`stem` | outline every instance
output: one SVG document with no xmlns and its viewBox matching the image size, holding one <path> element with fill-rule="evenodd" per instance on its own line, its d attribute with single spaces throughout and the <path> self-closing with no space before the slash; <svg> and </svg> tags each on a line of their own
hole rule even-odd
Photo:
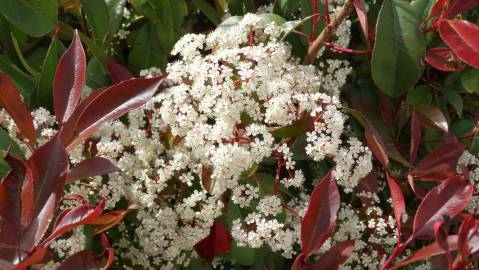
<svg viewBox="0 0 479 270">
<path fill-rule="evenodd" d="M 327 47 L 335 50 L 341 52 L 357 55 L 367 55 L 371 53 L 371 51 L 369 50 L 357 50 L 340 47 L 328 42 L 326 42 L 325 45 Z"/>
<path fill-rule="evenodd" d="M 354 8 L 353 4 L 353 0 L 348 0 L 344 5 L 338 12 L 334 19 L 333 18 L 316 39 L 311 45 L 308 50 L 308 52 L 304 60 L 304 64 L 307 65 L 312 64 L 315 58 L 319 51 L 325 44 L 340 25 L 352 11 Z"/>
<path fill-rule="evenodd" d="M 404 243 L 398 243 L 395 248 L 393 252 L 389 258 L 386 261 L 381 268 L 381 270 L 387 270 L 388 268 L 393 262 L 397 257 L 399 257 L 406 248 L 411 243 L 414 238 L 412 236 Z"/>
<path fill-rule="evenodd" d="M 317 25 L 318 21 L 318 17 L 315 15 L 318 15 L 318 6 L 317 8 L 318 1 L 316 0 L 312 0 L 313 12 L 313 27 L 311 37 L 311 41 L 316 37 Z"/>
</svg>

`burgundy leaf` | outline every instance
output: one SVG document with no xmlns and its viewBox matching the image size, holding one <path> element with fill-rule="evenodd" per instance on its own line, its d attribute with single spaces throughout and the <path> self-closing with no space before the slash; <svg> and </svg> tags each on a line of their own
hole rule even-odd
<svg viewBox="0 0 479 270">
<path fill-rule="evenodd" d="M 331 169 L 328 173 L 313 190 L 308 208 L 301 224 L 301 252 L 305 254 L 307 257 L 316 252 L 322 245 L 330 235 L 334 227 L 340 205 L 340 197 L 336 182 L 332 175 L 334 169 Z"/>
<path fill-rule="evenodd" d="M 23 260 L 27 254 L 23 251 L 30 251 L 33 245 L 33 241 L 27 241 L 24 239 L 32 216 L 32 204 L 33 192 L 30 185 L 25 184 L 31 182 L 33 177 L 31 170 L 26 163 L 22 160 L 7 154 L 5 159 L 9 164 L 11 168 L 8 174 L 0 184 L 0 215 L 1 219 L 0 226 L 0 259 L 16 264 Z M 2 245 L 18 248 L 2 248 Z"/>
<path fill-rule="evenodd" d="M 92 251 L 86 250 L 78 252 L 74 254 L 68 258 L 58 266 L 57 270 L 87 270 L 108 269 L 112 265 L 113 261 L 113 250 L 110 245 L 105 235 L 103 233 L 102 238 L 102 242 L 105 248 L 105 250 L 102 255 L 96 256 Z M 104 261 L 103 258 L 107 258 L 106 264 Z"/>
<path fill-rule="evenodd" d="M 105 200 L 103 199 L 98 203 L 97 207 L 93 207 L 87 204 L 81 205 L 71 209 L 67 209 L 62 212 L 57 219 L 52 232 L 42 243 L 41 246 L 46 246 L 50 244 L 53 240 L 76 227 L 84 224 L 88 224 L 97 218 L 101 216 L 105 205 Z"/>
<path fill-rule="evenodd" d="M 412 113 L 411 128 L 411 135 L 410 152 L 409 163 L 413 165 L 415 163 L 420 146 L 421 137 L 421 129 L 417 115 L 415 110 L 414 109 Z"/>
<path fill-rule="evenodd" d="M 405 209 L 405 203 L 403 194 L 400 187 L 397 183 L 396 180 L 389 176 L 387 176 L 387 180 L 391 195 L 394 213 L 396 221 L 398 235 L 400 235 L 402 220 L 402 215 Z"/>
<path fill-rule="evenodd" d="M 456 174 L 456 168 L 458 160 L 464 151 L 466 147 L 465 145 L 461 143 L 456 139 L 455 142 L 442 143 L 439 147 L 434 149 L 427 154 L 413 170 L 412 172 L 415 177 L 425 180 L 440 181 L 452 176 Z"/>
<path fill-rule="evenodd" d="M 366 40 L 367 46 L 369 49 L 370 45 L 368 30 L 368 18 L 367 13 L 365 7 L 365 1 L 363 0 L 354 0 L 353 2 L 361 27 L 363 33 Z"/>
<path fill-rule="evenodd" d="M 70 149 L 92 135 L 103 123 L 114 120 L 126 113 L 143 105 L 153 96 L 163 80 L 165 76 L 147 79 L 133 79 L 119 83 L 104 90 L 86 105 L 79 117 L 76 126 L 76 136 L 66 149 Z"/>
<path fill-rule="evenodd" d="M 425 126 L 431 128 L 436 129 L 442 132 L 448 132 L 448 124 L 446 119 L 440 110 L 431 105 L 425 104 L 415 105 L 415 110 L 417 114 L 418 120 Z"/>
<path fill-rule="evenodd" d="M 469 65 L 479 69 L 479 26 L 464 20 L 440 20 L 438 23 L 438 32 L 443 40 L 454 52 L 460 59 Z"/>
<path fill-rule="evenodd" d="M 384 168 L 387 168 L 389 164 L 389 159 L 386 152 L 386 148 L 383 139 L 379 133 L 373 128 L 368 128 L 366 129 L 365 130 L 365 134 L 366 142 L 376 158 L 380 161 Z"/>
<path fill-rule="evenodd" d="M 470 215 L 468 215 L 463 221 L 459 229 L 458 236 L 458 249 L 460 254 L 463 258 L 467 258 L 469 256 L 470 252 L 470 245 L 471 239 L 477 231 L 478 227 L 478 224 L 476 224 L 476 220 Z"/>
<path fill-rule="evenodd" d="M 444 221 L 442 220 L 438 220 L 434 225 L 434 234 L 436 241 L 441 249 L 444 251 L 447 257 L 449 268 L 451 267 L 452 263 L 452 259 L 449 248 L 449 245 L 447 241 L 448 235 L 448 233 L 444 226 Z"/>
<path fill-rule="evenodd" d="M 77 180 L 100 175 L 104 175 L 115 172 L 119 172 L 121 170 L 114 165 L 111 161 L 105 158 L 101 157 L 94 157 L 89 159 L 88 159 L 81 162 L 76 166 L 71 169 L 70 170 L 67 178 L 66 183 L 72 183 Z"/>
<path fill-rule="evenodd" d="M 5 74 L 0 72 L 0 105 L 10 116 L 13 120 L 17 126 L 22 135 L 27 139 L 32 146 L 36 143 L 35 127 L 34 129 L 33 119 L 26 106 L 23 102 L 21 97 L 14 84 L 10 78 Z"/>
<path fill-rule="evenodd" d="M 306 270 L 338 270 L 343 263 L 350 257 L 354 248 L 355 242 L 354 240 L 348 240 L 346 241 L 340 242 L 335 245 L 322 255 L 316 263 L 311 265 L 305 265 L 303 269 Z"/>
<path fill-rule="evenodd" d="M 83 88 L 85 84 L 86 72 L 86 57 L 77 31 L 75 31 L 71 45 L 60 59 L 58 64 L 54 79 L 53 86 L 54 109 L 56 118 L 59 125 L 63 125 L 70 118 L 79 102 Z"/>
<path fill-rule="evenodd" d="M 430 65 L 439 70 L 447 72 L 458 72 L 463 70 L 464 66 L 456 56 L 451 49 L 447 48 L 441 48 L 437 47 L 439 48 L 434 48 L 427 51 L 426 56 L 426 60 Z"/>
<path fill-rule="evenodd" d="M 207 237 L 202 240 L 195 245 L 195 249 L 199 256 L 210 262 L 213 260 L 216 254 L 225 253 L 229 252 L 231 250 L 231 246 L 233 239 L 231 235 L 223 225 L 216 220 L 211 228 L 210 233 Z"/>
<path fill-rule="evenodd" d="M 31 220 L 30 230 L 30 235 L 36 245 L 40 242 L 49 226 L 59 201 L 63 193 L 63 189 L 68 172 L 69 160 L 66 152 L 58 135 L 53 138 L 53 139 L 35 151 L 27 162 L 32 171 L 33 177 L 33 188 L 34 200 L 32 208 L 34 220 Z"/>
<path fill-rule="evenodd" d="M 303 270 L 306 265 L 304 261 L 306 257 L 303 253 L 300 253 L 296 258 L 293 263 L 291 270 Z"/>
<path fill-rule="evenodd" d="M 29 266 L 39 263 L 40 263 L 45 256 L 47 252 L 46 248 L 42 247 L 38 247 L 30 254 L 29 254 L 27 258 L 18 264 L 17 264 L 12 268 L 9 270 L 24 270 Z"/>
<path fill-rule="evenodd" d="M 466 182 L 464 178 L 460 176 L 455 176 L 446 180 L 431 190 L 425 197 L 421 203 L 417 211 L 414 219 L 413 232 L 413 237 L 427 237 L 433 235 L 433 227 L 436 222 L 441 220 L 446 216 L 452 218 L 462 211 L 467 205 L 472 195 L 474 189 L 472 185 Z"/>
<path fill-rule="evenodd" d="M 110 59 L 106 61 L 106 65 L 109 73 L 110 73 L 112 84 L 116 84 L 122 81 L 128 80 L 133 78 L 132 74 L 131 74 L 127 68 L 117 63 Z"/>
<path fill-rule="evenodd" d="M 391 267 L 390 266 L 389 270 L 393 270 L 416 262 L 428 259 L 431 257 L 444 254 L 446 252 L 438 245 L 437 241 L 431 244 L 421 248 L 416 251 L 411 255 L 405 259 L 400 261 Z M 458 239 L 457 235 L 448 236 L 447 241 L 450 251 L 453 251 L 457 249 L 457 239 Z"/>
</svg>

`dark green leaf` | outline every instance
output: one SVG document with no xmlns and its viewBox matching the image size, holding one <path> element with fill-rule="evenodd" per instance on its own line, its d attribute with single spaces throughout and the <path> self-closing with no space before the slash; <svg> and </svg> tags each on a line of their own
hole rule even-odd
<svg viewBox="0 0 479 270">
<path fill-rule="evenodd" d="M 35 83 L 33 78 L 21 70 L 14 64 L 13 64 L 9 58 L 4 55 L 0 55 L 0 71 L 5 73 L 11 78 L 25 100 L 28 105 L 30 98 L 31 94 L 35 86 Z"/>
<path fill-rule="evenodd" d="M 452 89 L 448 89 L 444 91 L 444 94 L 448 101 L 454 108 L 459 116 L 463 115 L 462 114 L 463 108 L 463 101 L 461 96 L 457 90 Z"/>
<path fill-rule="evenodd" d="M 479 93 L 479 70 L 469 67 L 467 67 L 461 74 L 461 75 L 460 79 L 463 86 L 468 92 L 473 93 Z"/>
<path fill-rule="evenodd" d="M 387 94 L 394 97 L 400 96 L 417 83 L 422 73 L 422 68 L 421 61 L 425 53 L 425 40 L 418 28 L 420 22 L 415 13 L 407 1 L 401 0 L 384 0 L 377 22 L 377 31 L 376 42 L 373 53 L 372 62 L 372 76 L 377 86 Z"/>
<path fill-rule="evenodd" d="M 430 87 L 426 85 L 421 85 L 408 92 L 406 99 L 406 103 L 410 105 L 425 104 L 431 104 L 432 100 L 432 91 Z"/>
<path fill-rule="evenodd" d="M 193 2 L 201 11 L 208 19 L 216 25 L 217 25 L 220 23 L 220 19 L 214 7 L 213 7 L 205 0 L 193 0 Z"/>
<path fill-rule="evenodd" d="M 152 67 L 159 67 L 163 69 L 166 67 L 167 59 L 160 46 L 160 42 L 156 31 L 153 25 L 147 23 L 140 29 L 140 33 L 135 41 L 132 49 L 129 56 L 129 66 L 133 72 L 139 73 L 140 70 L 145 69 Z"/>
<path fill-rule="evenodd" d="M 44 60 L 40 77 L 37 87 L 36 87 L 32 97 L 32 105 L 35 107 L 43 107 L 52 110 L 53 106 L 52 99 L 53 80 L 55 73 L 58 61 L 65 50 L 64 46 L 55 36 L 53 38 Z"/>
<path fill-rule="evenodd" d="M 111 83 L 109 75 L 103 70 L 103 69 L 98 59 L 97 58 L 93 58 L 87 63 L 86 80 L 87 80 L 86 84 L 90 87 L 94 89 L 107 86 Z"/>
<path fill-rule="evenodd" d="M 104 0 L 81 0 L 83 10 L 87 18 L 87 22 L 92 31 L 95 40 L 97 44 L 101 44 L 105 42 L 107 33 L 108 33 L 110 20 L 109 19 L 109 11 L 107 6 Z"/>
<path fill-rule="evenodd" d="M 0 149 L 5 150 L 9 149 L 10 153 L 14 156 L 19 157 L 24 157 L 24 155 L 18 144 L 16 143 L 4 129 L 0 129 Z"/>
<path fill-rule="evenodd" d="M 57 20 L 58 6 L 58 0 L 13 0 L 15 1 L 8 0 L 0 1 L 0 12 L 13 24 L 23 31 L 34 37 L 39 37 L 52 30 L 55 26 Z"/>
<path fill-rule="evenodd" d="M 116 33 L 120 26 L 121 22 L 123 18 L 123 10 L 126 3 L 126 0 L 111 0 L 106 3 L 108 7 L 109 13 L 109 30 L 111 34 Z"/>
</svg>

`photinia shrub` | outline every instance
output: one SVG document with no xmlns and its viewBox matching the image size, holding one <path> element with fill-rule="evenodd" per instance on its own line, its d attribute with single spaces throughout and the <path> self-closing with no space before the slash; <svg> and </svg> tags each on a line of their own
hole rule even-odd
<svg viewBox="0 0 479 270">
<path fill-rule="evenodd" d="M 31 1 L 21 0 L 0 2 L 0 149 L 0 269 L 359 269 L 479 269 L 479 192 L 479 0 L 352 0 L 133 0 Z"/>
</svg>

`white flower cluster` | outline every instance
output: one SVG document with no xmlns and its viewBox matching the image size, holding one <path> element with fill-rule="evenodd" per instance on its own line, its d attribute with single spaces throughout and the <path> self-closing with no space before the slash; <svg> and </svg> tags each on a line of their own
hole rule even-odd
<svg viewBox="0 0 479 270">
<path fill-rule="evenodd" d="M 469 152 L 470 151 L 465 150 L 459 159 L 457 164 L 456 171 L 459 175 L 463 173 L 463 166 L 467 169 L 468 176 L 470 181 L 474 185 L 476 190 L 479 190 L 479 158 Z M 467 210 L 472 213 L 479 208 L 479 196 L 473 196 L 468 205 L 466 209 Z"/>
<path fill-rule="evenodd" d="M 101 155 L 114 161 L 123 173 L 94 178 L 87 184 L 78 182 L 67 187 L 70 192 L 86 196 L 93 195 L 107 198 L 107 208 L 112 209 L 124 199 L 133 202 L 139 208 L 134 227 L 122 222 L 118 229 L 124 236 L 119 243 L 113 243 L 119 256 L 145 269 L 171 269 L 188 263 L 187 255 L 197 243 L 208 235 L 214 220 L 223 214 L 225 194 L 230 201 L 251 212 L 243 219 L 234 219 L 231 233 L 237 243 L 255 248 L 264 244 L 288 257 L 292 257 L 299 242 L 300 218 L 306 212 L 309 190 L 303 186 L 306 175 L 297 167 L 292 147 L 294 139 L 277 134 L 293 129 L 304 129 L 307 143 L 305 151 L 309 158 L 319 162 L 326 159 L 335 163 L 334 175 L 345 192 L 350 192 L 371 169 L 371 152 L 355 138 L 344 138 L 346 116 L 342 113 L 339 92 L 351 70 L 346 61 L 330 59 L 320 63 L 321 69 L 299 64 L 299 60 L 292 57 L 290 45 L 278 40 L 282 30 L 259 15 L 249 14 L 236 25 L 220 28 L 208 35 L 185 35 L 176 45 L 172 52 L 180 55 L 179 60 L 169 65 L 167 69 L 168 77 L 166 89 L 154 97 L 143 107 L 129 113 L 126 121 L 116 121 L 103 126 L 91 140 L 73 150 L 71 154 L 71 161 L 73 165 L 85 159 L 85 150 L 88 155 Z M 273 192 L 260 191 L 261 179 L 257 179 L 255 172 L 267 159 L 277 164 Z M 36 126 L 42 126 L 42 143 L 54 134 L 54 119 L 47 111 L 40 109 L 34 113 Z M 286 196 L 279 191 L 293 188 L 301 193 L 300 199 Z M 8 119 L 1 124 L 16 138 L 15 128 Z M 352 238 L 359 232 L 357 226 L 352 226 L 346 235 Z M 351 210 L 343 209 L 342 219 L 355 217 Z M 376 224 L 385 230 L 389 221 L 377 220 Z M 349 32 L 345 30 L 342 39 L 349 40 Z M 349 220 L 342 223 L 351 225 L 354 221 Z M 142 74 L 157 73 L 156 69 Z"/>
</svg>

